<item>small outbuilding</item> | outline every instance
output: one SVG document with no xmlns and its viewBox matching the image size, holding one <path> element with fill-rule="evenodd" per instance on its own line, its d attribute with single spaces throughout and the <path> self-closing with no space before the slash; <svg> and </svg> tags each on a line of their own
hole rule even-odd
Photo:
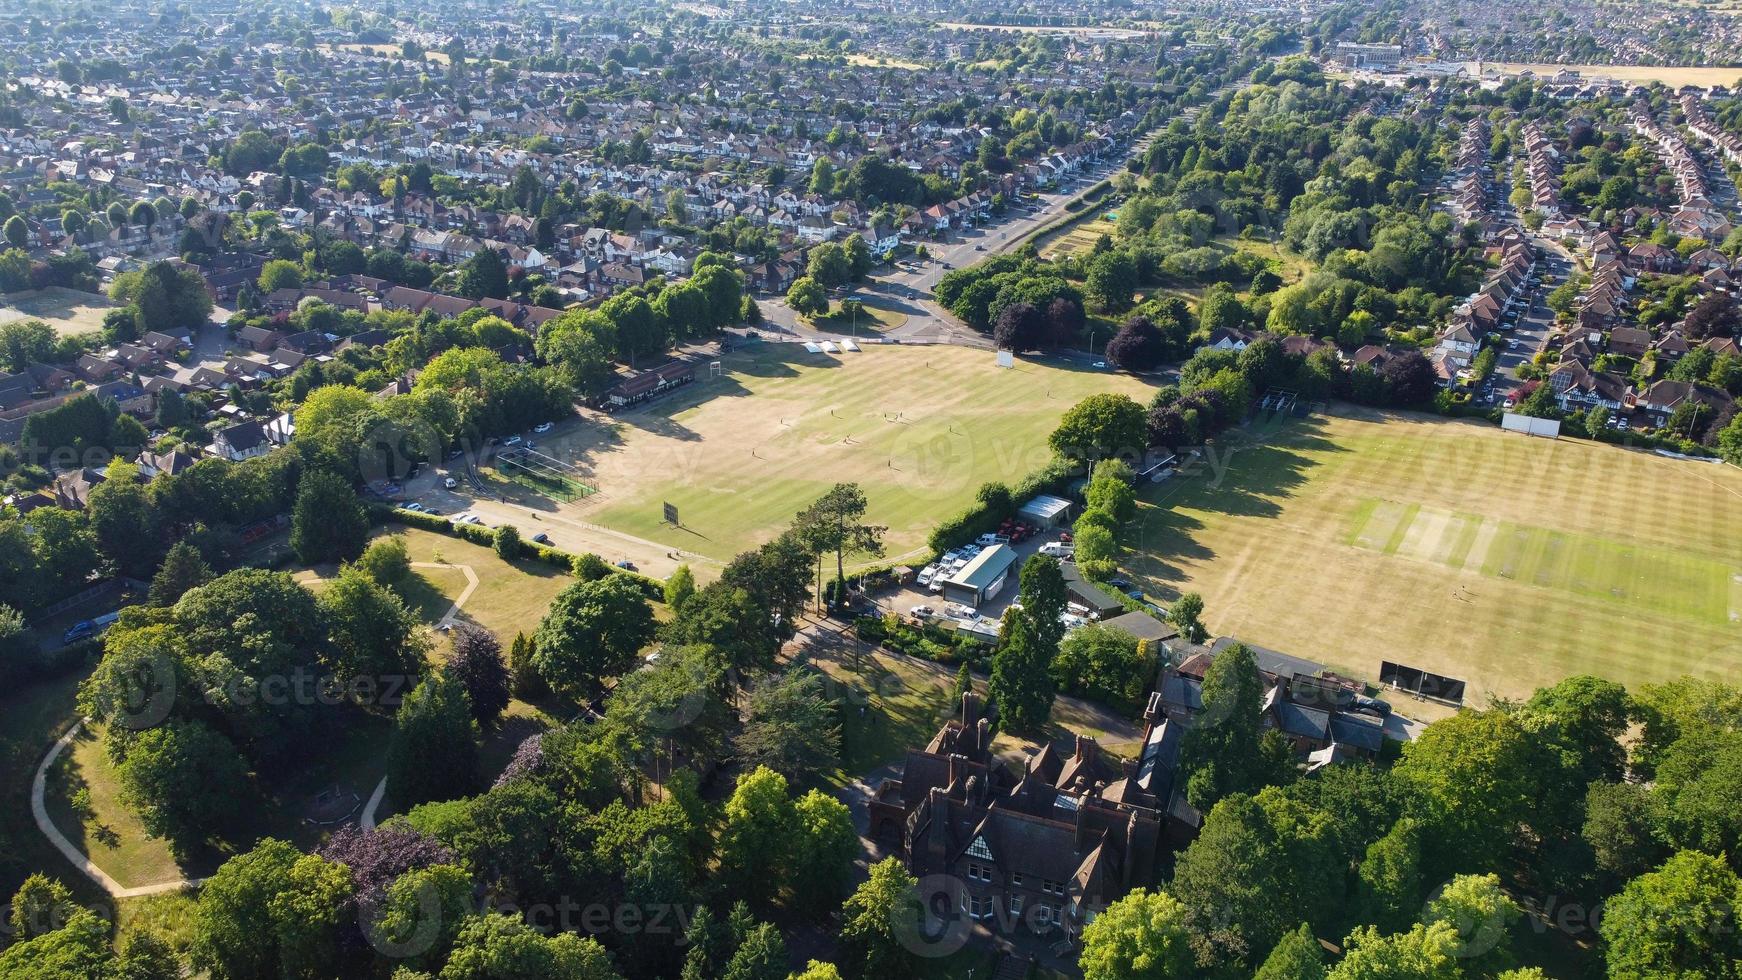
<svg viewBox="0 0 1742 980">
<path fill-rule="evenodd" d="M 944 580 L 942 590 L 946 599 L 976 608 L 983 602 L 996 596 L 1008 582 L 1010 571 L 1016 560 L 1016 552 L 1006 545 L 998 544 L 984 549 L 955 574 Z"/>
<path fill-rule="evenodd" d="M 1070 501 L 1064 498 L 1052 495 L 1043 494 L 1035 497 L 1022 505 L 1018 512 L 1018 518 L 1027 523 L 1044 528 L 1062 526 L 1069 518 L 1072 505 Z"/>
</svg>

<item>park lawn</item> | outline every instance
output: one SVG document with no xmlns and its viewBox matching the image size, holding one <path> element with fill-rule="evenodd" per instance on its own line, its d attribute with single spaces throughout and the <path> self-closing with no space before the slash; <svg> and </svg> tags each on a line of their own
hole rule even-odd
<svg viewBox="0 0 1742 980">
<path fill-rule="evenodd" d="M 501 560 L 491 548 L 419 528 L 393 527 L 390 533 L 403 535 L 411 561 L 471 566 L 480 584 L 463 606 L 459 618 L 477 623 L 496 634 L 506 650 L 516 632 L 532 633 L 557 593 L 575 580 L 568 573 L 536 559 L 519 559 L 511 563 Z M 450 569 L 414 569 L 437 594 L 416 600 L 417 607 L 432 623 L 440 619 L 467 584 L 463 574 L 457 567 Z"/>
<path fill-rule="evenodd" d="M 138 816 L 121 801 L 119 778 L 104 749 L 100 733 L 86 726 L 50 772 L 45 788 L 45 803 L 51 820 L 71 842 L 124 887 L 146 886 L 182 877 L 207 875 L 222 861 L 202 854 L 183 867 L 164 840 L 149 836 Z M 87 812 L 77 812 L 70 801 L 73 793 L 83 787 L 89 794 L 91 806 Z"/>
<path fill-rule="evenodd" d="M 808 321 L 815 330 L 836 331 L 846 335 L 865 336 L 875 336 L 902 326 L 908 321 L 908 316 L 903 312 L 870 302 L 865 302 L 863 311 L 856 319 L 843 313 L 839 303 L 834 304 L 830 313 L 812 318 Z"/>
<path fill-rule="evenodd" d="M 10 687 L 0 699 L 0 895 L 10 896 L 30 873 L 40 870 L 66 883 L 80 903 L 90 904 L 103 894 L 60 855 L 34 825 L 30 804 L 31 785 L 38 765 L 52 744 L 77 717 L 76 694 L 86 672 L 82 671 Z"/>
<path fill-rule="evenodd" d="M 186 955 L 193 945 L 197 898 L 191 890 L 183 890 L 119 900 L 116 904 L 117 945 L 125 944 L 127 937 L 139 933 L 148 933 L 167 943 L 179 954 Z"/>
<path fill-rule="evenodd" d="M 1117 241 L 1117 223 L 1108 219 L 1104 210 L 1090 209 L 1073 221 L 1047 234 L 1035 243 L 1042 258 L 1052 260 L 1069 255 L 1089 253 L 1103 233 Z"/>
<path fill-rule="evenodd" d="M 104 295 L 57 287 L 17 292 L 0 297 L 0 325 L 24 319 L 38 319 L 50 324 L 61 337 L 100 331 L 104 315 L 117 305 Z"/>
<path fill-rule="evenodd" d="M 1530 439 L 1483 424 L 1345 410 L 1258 432 L 1243 429 L 1207 453 L 1197 472 L 1146 487 L 1125 563 L 1146 592 L 1169 600 L 1185 591 L 1202 593 L 1211 631 L 1297 654 L 1373 680 L 1383 658 L 1466 680 L 1469 704 L 1494 696 L 1518 697 L 1570 675 L 1589 672 L 1632 686 L 1689 674 L 1726 678 L 1742 668 L 1742 471 L 1583 441 Z"/>
<path fill-rule="evenodd" d="M 846 786 L 874 770 L 903 760 L 908 750 L 925 746 L 957 709 L 952 703 L 953 673 L 945 668 L 873 648 L 847 635 L 825 646 L 814 643 L 806 649 L 801 661 L 822 671 L 836 686 L 835 693 L 842 698 L 842 755 L 840 768 L 821 777 L 823 782 L 836 788 Z"/>
<path fill-rule="evenodd" d="M 914 560 L 924 555 L 926 538 L 937 522 L 963 510 L 986 481 L 1015 484 L 1051 460 L 1047 439 L 1064 412 L 1092 392 L 1121 392 L 1147 403 L 1152 384 L 1127 375 L 1020 360 L 1014 369 L 998 369 L 990 352 L 951 346 L 869 346 L 861 353 L 809 354 L 795 344 L 764 344 L 748 353 L 727 355 L 722 379 L 705 379 L 649 407 L 577 427 L 544 444 L 549 451 L 575 464 L 600 492 L 561 508 L 564 515 L 724 561 L 772 538 L 788 527 L 795 515 L 837 482 L 858 482 L 869 500 L 868 520 L 886 526 L 886 560 Z M 663 502 L 678 506 L 682 528 L 663 524 Z"/>
</svg>

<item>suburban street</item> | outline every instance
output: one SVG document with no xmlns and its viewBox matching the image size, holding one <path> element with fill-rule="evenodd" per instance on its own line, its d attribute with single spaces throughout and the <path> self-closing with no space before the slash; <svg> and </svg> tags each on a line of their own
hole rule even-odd
<svg viewBox="0 0 1742 980">
<path fill-rule="evenodd" d="M 966 326 L 932 301 L 932 290 L 942 276 L 953 269 L 963 268 L 1009 250 L 1041 227 L 1074 212 L 1066 206 L 1096 184 L 1119 171 L 1149 144 L 1144 138 L 1118 158 L 1097 163 L 1056 190 L 1010 205 L 1002 219 L 954 232 L 943 242 L 925 242 L 928 258 L 904 258 L 873 273 L 869 280 L 848 295 L 904 314 L 907 322 L 882 334 L 886 339 L 904 342 L 939 342 L 990 347 L 990 340 Z M 852 332 L 818 331 L 807 325 L 786 304 L 782 296 L 762 301 L 765 321 L 799 337 L 836 339 Z"/>
</svg>

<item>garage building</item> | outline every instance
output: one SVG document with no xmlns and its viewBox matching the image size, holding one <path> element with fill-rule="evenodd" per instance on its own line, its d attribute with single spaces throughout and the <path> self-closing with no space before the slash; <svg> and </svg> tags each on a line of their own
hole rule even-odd
<svg viewBox="0 0 1742 980">
<path fill-rule="evenodd" d="M 1017 514 L 1018 518 L 1026 523 L 1043 528 L 1058 527 L 1067 521 L 1072 506 L 1070 501 L 1061 497 L 1043 494 L 1033 498 L 1021 506 Z"/>
<path fill-rule="evenodd" d="M 1016 554 L 1010 547 L 1000 544 L 983 549 L 957 573 L 943 581 L 942 594 L 949 600 L 976 608 L 985 601 L 996 596 L 1007 583 L 1010 571 L 1015 562 Z"/>
</svg>

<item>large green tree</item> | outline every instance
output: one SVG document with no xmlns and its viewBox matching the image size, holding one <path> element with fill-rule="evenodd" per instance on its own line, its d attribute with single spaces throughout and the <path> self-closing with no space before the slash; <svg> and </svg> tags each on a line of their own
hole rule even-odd
<svg viewBox="0 0 1742 980">
<path fill-rule="evenodd" d="M 353 559 L 361 554 L 367 542 L 368 519 L 357 496 L 345 478 L 335 473 L 321 470 L 310 470 L 302 477 L 293 511 L 290 544 L 300 560 L 310 564 Z"/>
<path fill-rule="evenodd" d="M 597 690 L 604 678 L 620 675 L 635 666 L 640 649 L 653 639 L 656 625 L 651 607 L 641 587 L 628 576 L 611 574 L 594 581 L 575 581 L 555 597 L 536 633 L 533 664 L 547 683 L 573 696 Z"/>
<path fill-rule="evenodd" d="M 1619 980 L 1654 980 L 1660 978 L 1733 978 L 1742 975 L 1742 884 L 1723 860 L 1701 853 L 1686 850 L 1670 858 L 1659 870 L 1637 877 L 1605 905 L 1599 926 L 1610 976 Z"/>
<path fill-rule="evenodd" d="M 478 781 L 476 729 L 464 688 L 457 678 L 439 674 L 427 678 L 403 700 L 396 714 L 387 754 L 388 790 L 400 807 L 463 796 L 475 790 Z"/>
<path fill-rule="evenodd" d="M 1195 958 L 1191 945 L 1191 931 L 1185 907 L 1166 892 L 1137 889 L 1112 904 L 1083 929 L 1083 948 L 1078 961 L 1085 980 L 1183 980 L 1196 974 Z"/>
</svg>

